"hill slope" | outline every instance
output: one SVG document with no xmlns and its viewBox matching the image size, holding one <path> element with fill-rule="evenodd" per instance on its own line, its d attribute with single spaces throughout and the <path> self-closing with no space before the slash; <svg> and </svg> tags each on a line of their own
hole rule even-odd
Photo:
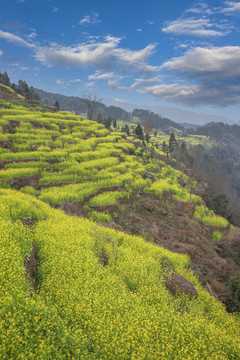
<svg viewBox="0 0 240 360">
<path fill-rule="evenodd" d="M 217 239 L 223 237 L 221 241 L 235 241 L 238 229 L 231 230 L 226 220 L 209 211 L 200 197 L 192 194 L 193 180 L 164 162 L 164 154 L 150 145 L 146 148 L 135 138 L 111 132 L 102 125 L 65 112 L 51 113 L 40 105 L 33 107 L 27 102 L 6 101 L 0 100 L 0 107 L 0 219 L 0 246 L 1 268 L 0 300 L 1 306 L 0 324 L 1 340 L 0 350 L 1 358 L 53 359 L 57 358 L 106 359 L 117 359 L 202 358 L 217 359 L 239 358 L 240 352 L 238 318 L 227 313 L 223 305 L 206 291 L 192 271 L 192 265 L 188 256 L 174 253 L 155 244 L 160 244 L 175 250 L 178 242 L 187 245 L 197 232 L 201 233 L 193 253 L 202 248 L 206 257 L 216 255 Z M 143 238 L 97 225 L 96 222 L 143 236 L 154 244 L 147 243 Z M 83 215 L 91 220 L 64 214 L 60 209 L 70 214 Z M 212 264 L 215 272 L 219 267 L 225 270 L 224 262 L 216 265 Z M 171 227 L 181 239 L 173 241 Z M 181 252 L 190 252 L 187 246 Z M 229 259 L 233 267 L 235 260 Z M 155 234 L 161 227 L 162 233 Z M 207 281 L 206 286 L 212 288 Z"/>
</svg>

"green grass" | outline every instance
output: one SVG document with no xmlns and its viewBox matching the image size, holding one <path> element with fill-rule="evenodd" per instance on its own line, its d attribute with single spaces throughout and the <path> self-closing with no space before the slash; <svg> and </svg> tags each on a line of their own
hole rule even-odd
<svg viewBox="0 0 240 360">
<path fill-rule="evenodd" d="M 113 192 L 109 191 L 110 192 L 105 192 L 96 196 L 89 201 L 89 205 L 92 206 L 102 206 L 113 205 L 117 204 L 118 199 L 120 198 L 127 197 L 128 195 L 128 193 L 123 191 L 117 191 Z"/>
<path fill-rule="evenodd" d="M 196 219 L 197 219 L 204 223 L 204 224 L 218 227 L 223 228 L 227 227 L 228 223 L 228 221 L 224 218 L 220 216 L 216 216 L 212 210 L 210 210 L 202 205 L 200 206 L 196 206 L 194 215 Z"/>
</svg>

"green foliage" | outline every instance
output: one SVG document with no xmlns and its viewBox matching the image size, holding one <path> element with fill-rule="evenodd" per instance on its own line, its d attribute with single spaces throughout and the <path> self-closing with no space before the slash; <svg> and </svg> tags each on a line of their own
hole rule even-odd
<svg viewBox="0 0 240 360">
<path fill-rule="evenodd" d="M 240 357 L 239 328 L 239 319 L 231 314 L 227 314 L 222 304 L 204 290 L 189 268 L 190 263 L 187 256 L 174 253 L 155 245 L 146 243 L 142 238 L 129 235 L 99 226 L 88 220 L 75 217 L 69 217 L 28 195 L 22 194 L 18 197 L 15 192 L 5 190 L 0 197 L 2 206 L 0 228 L 0 358 L 5 359 L 11 358 L 38 359 L 141 359 L 236 359 Z M 184 295 L 174 298 L 166 291 L 165 284 L 166 268 L 162 265 L 167 257 L 176 273 L 181 274 L 195 285 L 198 292 L 198 298 L 191 301 Z M 37 249 L 38 271 L 37 269 L 38 289 L 30 295 L 29 286 L 24 270 L 25 258 L 30 256 L 32 242 Z M 22 219 L 22 203 L 33 210 L 35 208 L 39 220 L 34 229 L 27 228 L 18 221 L 13 222 L 11 212 L 14 206 L 18 219 Z"/>
<path fill-rule="evenodd" d="M 112 218 L 111 217 L 108 213 L 106 213 L 95 211 L 94 210 L 92 211 L 91 212 L 89 216 L 90 220 L 97 222 L 111 222 Z"/>
<path fill-rule="evenodd" d="M 222 238 L 223 234 L 221 232 L 215 231 L 212 233 L 212 240 L 220 241 Z"/>
<path fill-rule="evenodd" d="M 227 299 L 226 303 L 228 311 L 233 312 L 240 312 L 240 271 L 238 271 L 238 272 L 231 276 L 229 280 L 228 285 L 230 292 L 230 293 Z"/>
<path fill-rule="evenodd" d="M 128 196 L 127 195 L 129 194 L 126 192 L 114 191 L 116 192 L 105 192 L 96 196 L 89 201 L 89 205 L 92 206 L 102 206 L 115 205 L 120 197 L 121 198 Z"/>
<path fill-rule="evenodd" d="M 194 214 L 195 218 L 199 220 L 205 224 L 213 226 L 225 228 L 228 224 L 228 221 L 222 217 L 220 216 L 216 216 L 212 210 L 210 210 L 204 206 L 202 205 L 200 206 L 196 206 L 195 208 L 195 212 Z"/>
</svg>

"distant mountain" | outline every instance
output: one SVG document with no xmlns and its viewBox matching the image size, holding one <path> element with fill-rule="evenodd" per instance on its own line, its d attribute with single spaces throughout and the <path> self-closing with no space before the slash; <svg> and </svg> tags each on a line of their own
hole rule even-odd
<svg viewBox="0 0 240 360">
<path fill-rule="evenodd" d="M 231 124 L 235 123 L 229 118 L 224 116 L 214 115 L 209 115 L 197 113 L 193 111 L 179 109 L 174 107 L 156 106 L 139 105 L 126 102 L 120 100 L 106 99 L 102 99 L 103 103 L 108 106 L 111 105 L 120 106 L 127 111 L 132 112 L 135 108 L 139 108 L 152 111 L 152 112 L 157 113 L 164 117 L 168 118 L 175 122 L 180 123 L 188 123 L 194 125 L 203 125 L 210 122 L 221 122 Z"/>
<path fill-rule="evenodd" d="M 120 104 L 116 102 L 115 103 L 106 105 L 106 104 L 99 102 L 98 107 L 93 119 L 96 121 L 99 113 L 102 117 L 102 118 L 106 118 L 110 117 L 126 121 L 130 121 L 131 116 L 136 116 L 140 118 L 142 126 L 150 116 L 154 124 L 154 127 L 160 130 L 166 130 L 172 127 L 182 130 L 183 128 L 180 124 L 173 121 L 166 117 L 149 110 L 150 108 L 146 109 L 136 108 L 129 110 L 123 109 L 122 106 L 116 106 Z M 58 101 L 60 105 L 60 110 L 65 110 L 75 112 L 81 114 L 86 115 L 87 111 L 87 107 L 82 98 L 70 96 L 66 96 L 61 94 L 56 94 L 44 91 L 39 89 L 35 89 L 39 96 L 42 102 L 47 105 L 54 105 L 55 102 Z"/>
</svg>

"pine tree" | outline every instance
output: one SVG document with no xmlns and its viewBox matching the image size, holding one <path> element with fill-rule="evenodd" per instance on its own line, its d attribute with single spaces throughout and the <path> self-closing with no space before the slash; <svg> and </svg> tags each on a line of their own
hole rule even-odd
<svg viewBox="0 0 240 360">
<path fill-rule="evenodd" d="M 11 85 L 10 79 L 6 71 L 2 74 L 2 83 L 5 85 L 10 87 Z"/>
<path fill-rule="evenodd" d="M 58 101 L 55 101 L 54 107 L 57 109 L 58 112 L 60 109 L 60 105 Z"/>
<path fill-rule="evenodd" d="M 130 133 L 130 132 L 128 124 L 126 124 L 124 128 L 124 130 L 129 137 Z"/>
<path fill-rule="evenodd" d="M 144 135 L 143 137 L 143 132 L 142 127 L 138 124 L 135 130 L 136 135 L 141 139 L 143 139 Z"/>
<path fill-rule="evenodd" d="M 113 120 L 113 127 L 116 128 L 117 126 L 117 122 L 115 118 Z"/>
<path fill-rule="evenodd" d="M 99 123 L 103 123 L 103 120 L 101 115 L 99 112 L 97 119 L 98 124 Z"/>
<path fill-rule="evenodd" d="M 170 136 L 169 143 L 169 152 L 172 153 L 173 153 L 174 149 L 176 148 L 178 144 L 175 138 L 175 136 L 173 132 L 172 132 Z"/>
</svg>

